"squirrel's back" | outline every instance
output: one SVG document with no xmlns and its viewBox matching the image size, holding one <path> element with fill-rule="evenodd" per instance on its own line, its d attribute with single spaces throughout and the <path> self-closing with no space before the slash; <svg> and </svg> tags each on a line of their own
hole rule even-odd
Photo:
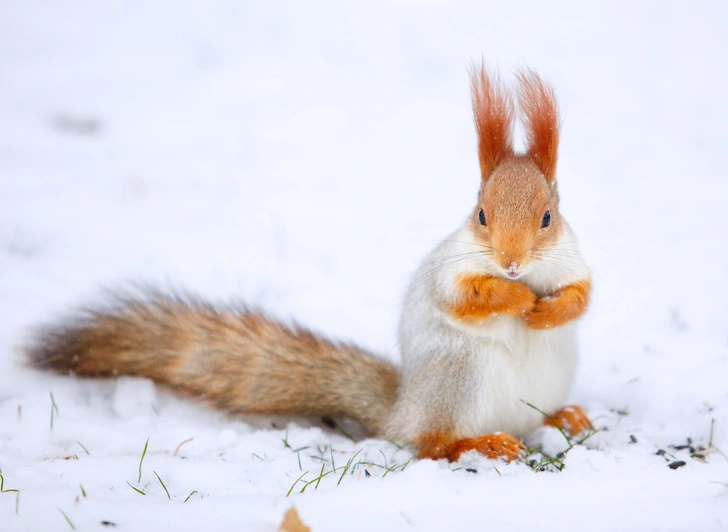
<svg viewBox="0 0 728 532">
<path fill-rule="evenodd" d="M 171 296 L 155 292 L 138 297 L 118 297 L 109 309 L 86 311 L 66 321 L 41 329 L 26 350 L 33 365 L 87 377 L 111 377 L 121 375 L 145 377 L 187 396 L 202 398 L 231 413 L 242 414 L 339 417 L 351 419 L 359 423 L 372 435 L 382 434 L 394 400 L 399 379 L 397 370 L 392 364 L 352 345 L 335 343 L 296 326 L 290 327 L 244 307 L 216 307 L 188 297 Z"/>
</svg>

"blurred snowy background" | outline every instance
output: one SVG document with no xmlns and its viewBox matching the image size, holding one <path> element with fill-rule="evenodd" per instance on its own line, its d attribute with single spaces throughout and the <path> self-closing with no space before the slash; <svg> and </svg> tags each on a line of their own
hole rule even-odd
<svg viewBox="0 0 728 532">
<path fill-rule="evenodd" d="M 728 245 L 725 233 L 728 186 L 728 98 L 728 4 L 721 2 L 355 2 L 37 2 L 0 3 L 0 467 L 8 493 L 0 493 L 0 530 L 64 530 L 62 510 L 80 531 L 101 528 L 105 519 L 131 530 L 161 529 L 274 530 L 292 501 L 312 530 L 458 530 L 508 525 L 510 530 L 701 530 L 728 526 L 728 459 L 712 452 L 705 465 L 675 444 L 708 445 L 714 419 L 713 445 L 728 448 Z M 422 257 L 470 213 L 479 182 L 466 67 L 482 57 L 509 80 L 515 67 L 531 65 L 555 85 L 563 117 L 559 172 L 563 212 L 581 238 L 594 270 L 595 297 L 581 328 L 582 361 L 572 395 L 606 430 L 568 455 L 563 473 L 534 473 L 526 466 L 476 461 L 477 475 L 455 470 L 455 465 L 414 462 L 403 472 L 352 476 L 337 486 L 333 475 L 288 500 L 285 494 L 302 472 L 322 467 L 308 452 L 329 447 L 341 466 L 363 446 L 325 429 L 292 425 L 288 431 L 235 420 L 136 380 L 90 383 L 24 369 L 18 349 L 31 327 L 98 296 L 100 288 L 136 279 L 193 291 L 213 300 L 241 299 L 334 337 L 351 340 L 395 360 L 399 302 L 409 275 Z M 381 441 L 367 441 L 367 450 L 403 463 L 409 454 Z M 143 480 L 135 483 L 141 450 L 150 436 Z M 687 465 L 671 471 L 658 449 Z M 168 500 L 151 469 L 163 478 L 173 500 Z M 59 409 L 50 428 L 51 392 Z M 306 452 L 294 453 L 281 442 L 286 439 Z M 175 458 L 171 451 L 193 436 Z M 126 481 L 147 490 L 143 498 Z"/>
</svg>

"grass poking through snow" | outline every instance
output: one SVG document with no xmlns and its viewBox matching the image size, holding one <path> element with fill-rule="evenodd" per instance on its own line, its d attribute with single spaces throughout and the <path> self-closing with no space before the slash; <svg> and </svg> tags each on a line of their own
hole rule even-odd
<svg viewBox="0 0 728 532">
<path fill-rule="evenodd" d="M 157 478 L 159 482 L 162 486 L 169 500 L 171 500 L 171 497 L 168 490 L 166 486 L 160 477 L 156 472 L 157 471 L 153 471 L 154 474 Z"/>
<path fill-rule="evenodd" d="M 382 472 L 381 478 L 385 477 L 390 473 L 404 470 L 415 457 L 411 455 L 406 462 L 389 464 L 393 457 L 389 460 L 381 449 L 374 447 L 382 456 L 384 464 L 368 461 L 363 458 L 357 459 L 366 448 L 361 448 L 342 465 L 337 466 L 334 457 L 334 451 L 331 445 L 318 448 L 319 455 L 308 455 L 310 458 L 321 462 L 321 466 L 317 476 L 309 479 L 304 478 L 309 475 L 309 471 L 304 472 L 293 482 L 285 496 L 289 497 L 300 483 L 302 483 L 299 493 L 304 493 L 311 485 L 315 491 L 324 479 L 329 476 L 337 478 L 336 486 L 340 485 L 347 475 L 353 476 L 358 470 L 359 474 L 367 466 L 378 469 Z M 394 453 L 399 452 L 401 447 Z M 371 473 L 365 476 L 370 477 Z"/>
<path fill-rule="evenodd" d="M 140 494 L 144 496 L 146 496 L 146 493 L 140 489 L 132 485 L 127 481 L 125 482 L 135 491 Z"/>
<path fill-rule="evenodd" d="M 139 464 L 138 471 L 138 479 L 137 483 L 141 482 L 142 470 L 142 465 L 147 452 L 148 446 L 149 441 L 150 437 L 148 437 L 145 443 Z"/>
<path fill-rule="evenodd" d="M 69 518 L 65 512 L 60 508 L 57 508 L 58 510 L 62 515 L 68 524 L 71 529 L 72 530 L 76 530 L 76 528 L 73 523 Z"/>
<path fill-rule="evenodd" d="M 1 470 L 0 471 L 0 493 L 17 493 L 20 491 L 16 489 L 5 489 L 4 484 L 5 480 Z"/>
<path fill-rule="evenodd" d="M 53 430 L 55 416 L 59 416 L 59 410 L 56 403 L 52 392 L 49 391 L 50 398 L 52 403 L 51 405 L 50 414 L 50 430 Z"/>
<path fill-rule="evenodd" d="M 150 437 L 148 437 L 145 443 L 140 459 L 138 467 L 138 473 L 137 486 L 141 483 L 143 468 L 143 463 L 149 448 Z M 152 472 L 162 487 L 169 501 L 172 499 L 171 493 L 159 474 L 154 469 Z M 139 494 L 146 496 L 148 494 L 141 487 L 132 485 L 130 482 L 126 481 L 127 485 Z M 188 501 L 194 494 L 199 493 L 195 489 L 184 499 L 183 503 Z M 175 454 L 183 444 L 192 440 L 192 438 L 189 438 L 178 445 Z M 148 483 L 144 485 L 145 490 L 149 485 Z"/>
<path fill-rule="evenodd" d="M 711 424 L 709 440 L 708 445 L 708 449 L 712 451 L 716 452 L 721 455 L 724 459 L 728 460 L 728 456 L 713 443 L 713 437 L 714 431 L 715 419 L 711 419 Z"/>
<path fill-rule="evenodd" d="M 76 441 L 77 444 L 84 450 L 87 455 L 90 455 L 90 453 L 86 447 L 79 441 Z"/>
</svg>

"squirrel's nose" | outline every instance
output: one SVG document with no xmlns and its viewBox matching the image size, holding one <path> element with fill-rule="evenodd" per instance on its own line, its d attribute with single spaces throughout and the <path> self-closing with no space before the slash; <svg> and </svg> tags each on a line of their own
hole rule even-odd
<svg viewBox="0 0 728 532">
<path fill-rule="evenodd" d="M 499 256 L 498 261 L 501 267 L 509 272 L 519 272 L 523 264 L 523 259 L 522 255 L 514 252 L 501 251 Z"/>
</svg>

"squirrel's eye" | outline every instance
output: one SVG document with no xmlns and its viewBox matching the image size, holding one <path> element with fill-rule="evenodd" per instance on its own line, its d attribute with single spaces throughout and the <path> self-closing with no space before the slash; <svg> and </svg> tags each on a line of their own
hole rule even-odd
<svg viewBox="0 0 728 532">
<path fill-rule="evenodd" d="M 478 216 L 480 221 L 481 225 L 486 226 L 486 221 L 484 213 L 485 212 L 481 209 Z"/>
<path fill-rule="evenodd" d="M 544 228 L 549 226 L 551 222 L 551 218 L 550 211 L 547 210 L 543 217 L 542 221 L 541 228 Z"/>
</svg>

